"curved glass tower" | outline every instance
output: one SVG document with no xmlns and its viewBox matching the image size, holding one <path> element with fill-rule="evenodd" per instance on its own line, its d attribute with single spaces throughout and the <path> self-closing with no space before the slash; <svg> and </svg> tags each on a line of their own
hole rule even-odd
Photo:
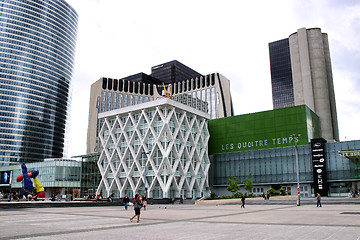
<svg viewBox="0 0 360 240">
<path fill-rule="evenodd" d="M 78 21 L 78 16 L 74 9 L 62 0 L 0 0 L 0 165 L 8 165 L 14 162 L 27 162 L 40 161 L 46 158 L 59 158 L 65 156 L 66 131 L 68 127 L 71 98 L 71 82 L 74 60 Z"/>
</svg>

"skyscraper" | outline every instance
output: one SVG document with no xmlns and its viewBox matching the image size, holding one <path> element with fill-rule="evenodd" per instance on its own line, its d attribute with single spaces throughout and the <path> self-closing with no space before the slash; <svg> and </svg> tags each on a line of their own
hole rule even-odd
<svg viewBox="0 0 360 240">
<path fill-rule="evenodd" d="M 319 116 L 321 125 L 321 131 L 322 137 L 329 141 L 339 141 L 338 127 L 335 98 L 328 38 L 326 33 L 322 33 L 320 28 L 313 28 L 309 29 L 301 28 L 296 32 L 291 34 L 289 38 L 274 42 L 269 44 L 273 97 L 273 107 L 277 108 L 295 105 L 295 106 L 305 104 Z"/>
<path fill-rule="evenodd" d="M 290 56 L 289 40 L 288 38 L 269 43 L 270 60 L 271 64 L 270 68 L 271 68 L 272 91 L 273 101 L 273 108 L 275 109 L 287 107 L 294 106 L 294 97 L 292 76 Z"/>
<path fill-rule="evenodd" d="M 8 165 L 14 162 L 27 162 L 40 161 L 46 158 L 57 158 L 66 156 L 66 132 L 68 128 L 71 99 L 70 92 L 74 60 L 78 20 L 78 16 L 74 9 L 63 0 L 53 1 L 46 1 L 38 0 L 28 1 L 0 0 L 0 111 L 0 165 Z"/>
</svg>

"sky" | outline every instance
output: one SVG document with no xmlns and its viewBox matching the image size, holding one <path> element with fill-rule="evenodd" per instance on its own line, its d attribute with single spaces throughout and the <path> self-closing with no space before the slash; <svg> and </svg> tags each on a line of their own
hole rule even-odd
<svg viewBox="0 0 360 240">
<path fill-rule="evenodd" d="M 162 0 L 139 0 L 135 1 L 121 0 L 66 0 L 75 10 L 79 16 L 78 34 L 73 82 L 72 103 L 69 139 L 69 157 L 86 154 L 86 141 L 91 84 L 102 77 L 121 78 L 141 72 L 150 74 L 153 66 L 173 60 L 177 60 L 202 74 L 219 73 L 228 78 L 230 82 L 235 115 L 271 110 L 272 104 L 271 82 L 268 43 L 286 38 L 300 28 L 321 28 L 322 32 L 328 34 L 333 74 L 340 137 L 341 141 L 360 140 L 360 93 L 360 0 L 318 0 L 314 1 L 280 0 L 269 1 L 265 0 L 244 1 L 232 0 L 184 0 L 180 1 Z"/>
</svg>

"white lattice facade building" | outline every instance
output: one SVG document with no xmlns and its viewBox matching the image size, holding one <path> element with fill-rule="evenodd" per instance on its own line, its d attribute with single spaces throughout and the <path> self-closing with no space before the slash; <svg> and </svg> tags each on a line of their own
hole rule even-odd
<svg viewBox="0 0 360 240">
<path fill-rule="evenodd" d="M 104 121 L 100 131 L 99 137 L 102 148 L 98 163 L 102 178 L 97 191 L 105 196 L 113 195 L 121 198 L 126 194 L 131 197 L 137 192 L 142 194 L 146 189 L 149 198 L 168 198 L 172 197 L 195 198 L 208 195 L 210 191 L 208 177 L 210 163 L 208 155 L 208 146 L 209 134 L 207 124 L 210 115 L 203 112 L 170 99 L 166 98 L 149 102 L 102 113 L 98 117 Z"/>
</svg>

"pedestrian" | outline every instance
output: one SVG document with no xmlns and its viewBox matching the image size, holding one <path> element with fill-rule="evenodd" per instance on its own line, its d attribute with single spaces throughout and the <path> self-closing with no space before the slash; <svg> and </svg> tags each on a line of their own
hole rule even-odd
<svg viewBox="0 0 360 240">
<path fill-rule="evenodd" d="M 125 208 L 125 210 L 128 210 L 129 200 L 130 202 L 129 198 L 127 194 L 126 193 L 124 199 L 123 197 L 123 201 Z"/>
<path fill-rule="evenodd" d="M 318 192 L 316 195 L 317 203 L 317 207 L 322 207 L 321 202 L 321 196 Z"/>
<path fill-rule="evenodd" d="M 13 198 L 13 193 L 10 193 L 8 197 L 8 202 L 12 202 L 11 201 Z"/>
<path fill-rule="evenodd" d="M 243 194 L 241 198 L 241 208 L 245 208 L 245 194 Z"/>
<path fill-rule="evenodd" d="M 135 213 L 130 219 L 131 223 L 133 219 L 137 216 L 137 223 L 141 222 L 140 221 L 140 214 L 141 202 L 141 198 L 139 197 L 141 197 L 137 192 L 134 199 L 134 209 Z"/>
<path fill-rule="evenodd" d="M 147 199 L 146 192 L 144 192 L 144 194 L 142 198 L 142 201 L 143 205 L 145 211 L 146 209 L 147 203 Z"/>
</svg>

